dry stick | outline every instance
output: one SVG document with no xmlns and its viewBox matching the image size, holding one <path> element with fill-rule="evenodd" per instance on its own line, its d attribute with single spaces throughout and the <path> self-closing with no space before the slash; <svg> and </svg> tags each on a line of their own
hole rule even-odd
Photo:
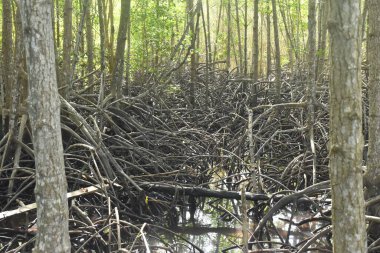
<svg viewBox="0 0 380 253">
<path fill-rule="evenodd" d="M 269 211 L 260 221 L 254 232 L 254 235 L 257 236 L 259 232 L 265 225 L 269 218 L 270 219 L 273 215 L 273 214 L 288 204 L 297 199 L 305 195 L 318 191 L 329 188 L 330 181 L 324 181 L 319 183 L 318 183 L 311 186 L 300 191 L 294 193 L 290 195 L 284 197 L 277 202 Z"/>
<path fill-rule="evenodd" d="M 112 222 L 110 218 L 109 221 L 109 227 L 110 227 L 108 235 L 108 245 L 107 243 L 109 250 L 109 252 L 112 252 L 111 246 L 112 238 Z M 112 211 L 110 210 L 112 210 L 110 197 L 107 197 L 108 214 L 108 217 L 111 217 L 112 213 Z"/>
<path fill-rule="evenodd" d="M 151 252 L 149 248 L 149 246 L 143 230 L 144 230 L 144 229 L 146 225 L 146 223 L 144 223 L 141 228 L 139 233 L 142 235 L 143 240 L 146 247 L 146 252 L 149 253 Z"/>
<path fill-rule="evenodd" d="M 67 194 L 67 198 L 69 199 L 75 197 L 86 195 L 92 193 L 97 192 L 109 187 L 109 185 L 103 185 L 103 189 L 102 189 L 102 185 L 98 184 L 96 185 L 84 188 L 68 193 Z M 5 211 L 0 213 L 0 219 L 6 218 L 14 215 L 19 214 L 30 211 L 36 209 L 36 203 L 32 203 L 16 209 L 9 211 Z"/>
<path fill-rule="evenodd" d="M 117 227 L 117 237 L 118 251 L 122 250 L 121 249 L 121 236 L 120 225 L 119 212 L 117 207 L 115 207 L 115 215 Z"/>
</svg>

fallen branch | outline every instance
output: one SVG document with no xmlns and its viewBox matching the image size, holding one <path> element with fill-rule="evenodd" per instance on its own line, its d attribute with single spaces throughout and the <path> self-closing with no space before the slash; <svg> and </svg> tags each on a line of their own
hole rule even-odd
<svg viewBox="0 0 380 253">
<path fill-rule="evenodd" d="M 144 182 L 139 184 L 140 187 L 148 191 L 157 191 L 170 194 L 175 194 L 176 190 L 181 195 L 192 195 L 198 197 L 211 197 L 228 199 L 232 199 L 241 200 L 241 192 L 229 191 L 213 190 L 205 188 L 198 187 L 194 187 L 175 185 L 171 185 L 160 183 L 152 183 Z M 264 194 L 255 194 L 247 192 L 246 195 L 246 199 L 254 201 L 261 200 L 265 201 L 266 200 L 270 200 L 268 196 Z"/>
<path fill-rule="evenodd" d="M 109 185 L 103 185 L 103 187 L 99 184 L 96 185 L 79 189 L 75 191 L 67 193 L 67 197 L 68 199 L 80 196 L 85 195 L 96 192 L 103 189 L 108 188 Z M 32 203 L 32 204 L 25 205 L 13 210 L 1 212 L 0 215 L 0 219 L 3 219 L 14 215 L 23 213 L 28 212 L 37 208 L 36 203 Z"/>
</svg>

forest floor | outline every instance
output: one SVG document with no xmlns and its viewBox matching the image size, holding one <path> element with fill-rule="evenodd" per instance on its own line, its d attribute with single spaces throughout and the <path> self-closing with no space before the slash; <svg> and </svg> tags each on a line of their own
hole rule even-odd
<svg viewBox="0 0 380 253">
<path fill-rule="evenodd" d="M 188 210 L 192 219 L 195 211 L 204 203 L 204 198 L 243 200 L 236 203 L 247 208 L 236 212 L 214 208 L 222 216 L 227 214 L 243 223 L 247 220 L 256 224 L 249 234 L 249 245 L 254 249 L 281 249 L 285 252 L 313 249 L 330 252 L 329 241 L 331 236 L 330 215 L 330 195 L 328 171 L 328 88 L 326 78 L 321 78 L 318 82 L 314 129 L 315 161 L 310 146 L 306 93 L 307 75 L 306 71 L 282 72 L 282 84 L 281 103 L 274 104 L 275 82 L 270 78 L 253 83 L 248 79 L 239 78 L 236 74 L 216 69 L 211 74 L 210 81 L 205 85 L 205 75 L 200 68 L 194 105 L 190 105 L 189 74 L 185 72 L 176 75 L 164 82 L 154 75 L 142 75 L 135 79 L 129 94 L 116 101 L 106 99 L 98 104 L 96 95 L 75 93 L 69 102 L 62 99 L 62 130 L 69 195 L 70 219 L 70 231 L 73 251 L 78 252 L 149 252 L 149 243 L 145 234 L 157 226 L 167 229 L 176 228 L 181 218 L 182 209 Z M 34 161 L 29 126 L 24 116 L 20 121 L 21 136 L 10 137 L 6 134 L 1 141 L 3 175 L 0 184 L 0 204 L 2 208 L 0 216 L 0 252 L 28 252 L 32 247 L 36 230 L 34 196 Z M 324 225 L 313 231 L 313 235 L 296 245 L 289 245 L 289 233 L 281 236 L 281 243 L 271 244 L 271 236 L 268 232 L 273 224 L 271 217 L 286 209 L 291 215 L 288 222 L 295 226 L 301 226 L 310 222 L 323 221 Z M 311 212 L 310 217 L 296 222 L 292 220 L 293 214 L 299 210 Z M 248 91 L 253 84 L 257 88 L 257 103 L 253 105 Z M 193 251 L 206 252 L 185 238 L 182 243 L 187 244 Z M 322 241 L 327 242 L 325 248 L 318 249 L 315 242 Z M 167 245 L 165 252 L 177 252 Z M 378 238 L 369 238 L 369 245 Z M 316 169 L 313 179 L 313 165 Z M 363 128 L 366 134 L 366 121 Z M 364 99 L 364 108 L 368 108 Z"/>
</svg>

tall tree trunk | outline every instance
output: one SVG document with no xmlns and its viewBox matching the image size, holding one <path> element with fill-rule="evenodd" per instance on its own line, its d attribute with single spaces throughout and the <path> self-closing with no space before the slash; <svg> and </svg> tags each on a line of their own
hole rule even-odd
<svg viewBox="0 0 380 253">
<path fill-rule="evenodd" d="M 116 63 L 115 58 L 116 57 L 114 53 L 115 28 L 114 25 L 114 13 L 113 0 L 108 0 L 108 13 L 107 17 L 109 28 L 109 42 L 107 46 L 107 50 L 109 59 L 109 72 L 112 73 L 114 72 L 115 65 L 114 64 Z M 106 35 L 107 36 L 108 36 L 107 32 Z M 123 0 L 122 3 L 124 2 Z"/>
<path fill-rule="evenodd" d="M 329 30 L 331 37 L 331 65 L 330 94 L 330 174 L 332 193 L 332 204 L 333 244 L 334 252 L 353 252 L 357 253 L 366 252 L 366 226 L 364 214 L 364 204 L 362 172 L 362 153 L 363 147 L 362 124 L 362 107 L 360 69 L 360 51 L 361 47 L 360 28 L 360 1 L 354 0 L 335 0 L 330 2 Z"/>
<path fill-rule="evenodd" d="M 227 5 L 227 46 L 226 50 L 227 58 L 226 63 L 227 67 L 227 71 L 229 71 L 231 67 L 231 39 L 232 35 L 231 24 L 231 0 L 228 0 Z"/>
<path fill-rule="evenodd" d="M 315 117 L 314 108 L 316 97 L 315 83 L 316 79 L 315 73 L 316 53 L 315 55 L 316 41 L 315 35 L 316 33 L 316 4 L 315 0 L 309 0 L 308 5 L 308 31 L 309 37 L 308 41 L 309 49 L 309 55 L 308 59 L 309 65 L 308 96 L 308 124 L 309 130 L 310 150 L 312 154 L 312 165 L 313 169 L 312 174 L 312 181 L 314 185 L 316 182 L 316 160 L 317 162 L 316 156 L 314 140 L 314 129 Z"/>
<path fill-rule="evenodd" d="M 127 45 L 126 62 L 126 82 L 125 89 L 126 95 L 129 95 L 130 93 L 130 70 L 131 46 L 131 21 L 130 16 L 132 15 L 128 15 L 127 20 L 127 42 L 126 40 Z M 129 4 L 130 6 L 130 3 Z"/>
<path fill-rule="evenodd" d="M 92 20 L 91 11 L 92 1 L 88 1 L 88 5 L 86 9 L 87 13 L 86 14 L 86 34 L 87 54 L 87 72 L 90 73 L 94 70 L 94 40 L 92 24 Z M 93 85 L 94 79 L 93 75 L 91 74 L 88 79 L 88 81 L 87 85 L 90 87 Z M 91 94 L 93 90 L 91 87 L 89 91 Z"/>
<path fill-rule="evenodd" d="M 20 0 L 23 29 L 25 36 L 25 46 L 28 68 L 29 88 L 29 113 L 32 130 L 36 172 L 36 186 L 35 190 L 37 209 L 37 222 L 38 230 L 34 252 L 70 252 L 70 241 L 68 225 L 68 215 L 67 186 L 65 174 L 60 119 L 60 104 L 57 86 L 54 49 L 54 43 L 52 25 L 51 1 L 47 0 L 34 1 L 26 0 Z"/>
<path fill-rule="evenodd" d="M 280 103 L 281 101 L 281 87 L 282 83 L 281 76 L 281 56 L 279 38 L 278 24 L 277 17 L 276 4 L 276 0 L 272 0 L 273 21 L 274 32 L 275 52 L 276 70 L 275 74 L 276 82 L 276 103 Z"/>
<path fill-rule="evenodd" d="M 56 23 L 55 21 L 56 27 L 56 47 L 59 48 L 61 43 L 60 40 L 60 25 L 61 27 L 60 20 L 60 13 L 59 0 L 55 0 L 55 15 Z"/>
<path fill-rule="evenodd" d="M 73 39 L 72 32 L 72 0 L 65 0 L 64 11 L 64 24 L 63 47 L 63 59 L 62 72 L 59 85 L 60 93 L 64 98 L 68 92 L 70 79 L 72 75 L 71 70 L 71 61 L 72 43 Z"/>
<path fill-rule="evenodd" d="M 271 60 L 272 62 L 271 55 L 271 26 L 270 11 L 270 7 L 269 0 L 268 1 L 266 18 L 267 32 L 267 49 L 266 47 L 267 61 L 266 74 L 267 78 L 270 76 L 271 72 Z"/>
<path fill-rule="evenodd" d="M 104 10 L 103 1 L 101 0 L 97 0 L 98 12 L 99 25 L 100 43 L 100 84 L 98 100 L 98 105 L 99 107 L 104 98 L 105 92 L 104 85 L 105 87 L 104 76 L 104 72 L 106 67 L 105 64 L 105 49 L 106 51 L 105 42 L 105 30 L 104 13 L 103 8 Z"/>
<path fill-rule="evenodd" d="M 380 2 L 377 0 L 368 0 L 368 20 L 368 53 L 369 75 L 368 91 L 369 97 L 369 124 L 368 133 L 369 131 L 368 144 L 367 172 L 365 175 L 365 182 L 367 190 L 367 199 L 380 195 L 380 140 L 379 136 L 380 132 L 380 54 L 379 50 L 380 46 L 380 28 L 379 24 L 380 20 Z M 380 227 L 378 223 L 376 224 L 370 224 L 369 229 L 369 234 L 374 238 L 380 238 Z M 380 212 L 380 204 L 375 205 L 370 207 L 369 210 L 370 215 L 379 216 Z"/>
<path fill-rule="evenodd" d="M 127 31 L 128 25 L 127 26 L 128 18 L 130 14 L 130 0 L 126 0 L 121 2 L 121 10 L 119 28 L 117 40 L 116 57 L 114 66 L 114 70 L 112 76 L 112 96 L 117 99 L 121 98 L 122 94 L 122 85 L 124 66 L 124 60 L 126 40 Z"/>
<path fill-rule="evenodd" d="M 318 42 L 316 70 L 315 70 L 317 81 L 323 69 L 325 58 L 326 52 L 326 48 L 327 26 L 327 19 L 328 5 L 327 0 L 323 0 L 319 2 L 319 11 L 318 24 L 319 28 L 318 35 Z"/>
<path fill-rule="evenodd" d="M 11 94 L 14 77 L 13 69 L 13 45 L 12 32 L 13 28 L 12 21 L 12 11 L 11 0 L 2 0 L 2 18 L 3 16 L 2 25 L 2 61 L 3 65 L 2 74 L 2 83 L 3 85 L 1 93 L 2 95 L 2 101 L 3 111 L 1 112 L 2 116 L 2 124 L 4 128 L 2 131 L 7 132 L 8 130 L 9 117 L 12 101 L 12 96 Z"/>
<path fill-rule="evenodd" d="M 211 38 L 210 21 L 210 11 L 209 0 L 206 0 L 206 8 L 207 26 L 207 39 L 208 43 L 207 43 L 206 47 L 208 47 L 208 61 L 211 65 L 212 62 L 212 58 L 211 43 Z"/>
<path fill-rule="evenodd" d="M 209 62 L 209 38 L 207 30 L 207 25 L 205 21 L 204 12 L 202 2 L 201 4 L 201 13 L 203 24 L 203 29 L 205 46 L 206 54 L 205 61 L 206 59 L 206 65 L 205 88 L 205 107 L 208 108 L 209 106 L 210 93 L 209 88 Z"/>
<path fill-rule="evenodd" d="M 245 0 L 244 3 L 244 63 L 243 72 L 245 77 L 247 77 L 248 71 L 248 47 L 247 43 L 248 35 L 248 7 L 247 0 Z"/>
<path fill-rule="evenodd" d="M 252 82 L 253 82 L 251 90 L 251 106 L 256 106 L 257 102 L 257 88 L 256 83 L 258 79 L 259 71 L 259 35 L 258 28 L 259 22 L 258 24 L 259 17 L 258 8 L 259 4 L 259 0 L 254 0 L 254 8 L 253 35 L 253 59 L 252 64 L 253 62 L 252 71 Z"/>
<path fill-rule="evenodd" d="M 193 107 L 195 106 L 195 88 L 196 68 L 196 63 L 195 44 L 196 40 L 195 39 L 195 34 L 196 30 L 194 24 L 194 5 L 193 0 L 187 0 L 187 11 L 189 26 L 191 37 L 191 46 L 190 44 L 191 50 L 191 59 L 190 66 L 191 70 L 190 77 L 190 95 L 189 99 L 190 101 L 190 106 Z"/>
<path fill-rule="evenodd" d="M 217 49 L 218 40 L 220 28 L 221 19 L 223 7 L 223 0 L 221 0 L 220 5 L 220 7 L 218 13 L 217 28 L 216 26 L 215 37 L 214 48 L 213 52 L 214 52 L 213 56 L 213 60 L 214 62 L 216 61 Z"/>
<path fill-rule="evenodd" d="M 239 65 L 238 68 L 240 74 L 242 72 L 243 62 L 243 58 L 242 45 L 241 41 L 240 26 L 239 6 L 239 1 L 237 0 L 235 0 L 235 6 L 236 18 L 237 31 L 238 39 L 238 47 L 239 53 L 238 57 L 239 61 Z"/>
</svg>

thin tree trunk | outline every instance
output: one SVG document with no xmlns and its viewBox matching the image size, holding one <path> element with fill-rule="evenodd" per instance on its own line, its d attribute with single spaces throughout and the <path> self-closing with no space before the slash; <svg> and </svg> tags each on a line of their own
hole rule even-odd
<svg viewBox="0 0 380 253">
<path fill-rule="evenodd" d="M 257 102 L 257 88 L 256 83 L 258 79 L 259 71 L 259 33 L 258 28 L 259 22 L 258 24 L 259 17 L 258 8 L 259 4 L 259 0 L 254 0 L 254 7 L 253 14 L 254 12 L 253 31 L 253 55 L 252 78 L 252 82 L 253 82 L 251 90 L 251 106 L 256 106 Z"/>
<path fill-rule="evenodd" d="M 56 47 L 59 48 L 61 44 L 60 37 L 60 25 L 61 27 L 60 20 L 60 11 L 59 2 L 61 1 L 57 0 L 56 0 L 55 4 L 56 26 Z"/>
<path fill-rule="evenodd" d="M 215 38 L 214 49 L 213 53 L 214 51 L 213 59 L 214 63 L 216 61 L 217 49 L 218 40 L 220 27 L 220 23 L 222 14 L 223 4 L 223 0 L 221 0 L 220 5 L 219 11 L 218 15 L 217 26 L 215 33 Z"/>
<path fill-rule="evenodd" d="M 62 74 L 60 79 L 59 88 L 60 94 L 65 98 L 68 92 L 70 79 L 72 75 L 71 70 L 71 56 L 73 36 L 72 35 L 72 0 L 65 0 L 64 11 L 64 24 L 63 47 L 63 57 Z"/>
<path fill-rule="evenodd" d="M 208 42 L 206 46 L 208 47 L 208 61 L 211 65 L 212 61 L 212 57 L 211 42 L 211 38 L 210 21 L 210 11 L 209 0 L 206 0 L 206 8 L 207 26 L 207 40 Z"/>
<path fill-rule="evenodd" d="M 112 73 L 114 72 L 115 65 L 114 64 L 116 63 L 115 58 L 116 57 L 114 53 L 115 34 L 114 17 L 114 13 L 113 0 L 108 0 L 109 5 L 108 6 L 108 14 L 107 16 L 109 28 L 109 42 L 107 46 L 107 51 L 109 59 L 109 72 Z M 123 0 L 122 3 L 124 2 Z"/>
<path fill-rule="evenodd" d="M 248 47 L 247 43 L 248 35 L 248 11 L 247 0 L 245 0 L 244 3 L 244 69 L 243 67 L 244 76 L 246 77 L 248 73 Z"/>
<path fill-rule="evenodd" d="M 122 86 L 124 66 L 124 58 L 125 52 L 126 38 L 128 26 L 128 17 L 130 14 L 130 0 L 126 0 L 121 2 L 121 10 L 119 28 L 117 42 L 116 57 L 114 67 L 115 65 L 114 71 L 112 77 L 112 96 L 117 99 L 121 98 L 122 94 Z"/>
<path fill-rule="evenodd" d="M 47 0 L 34 1 L 20 0 L 23 28 L 25 36 L 25 47 L 28 67 L 29 91 L 29 113 L 32 130 L 36 172 L 36 186 L 35 190 L 37 209 L 37 222 L 38 230 L 34 253 L 45 252 L 69 253 L 71 247 L 69 234 L 68 219 L 67 185 L 64 167 L 63 151 L 60 120 L 60 103 L 57 85 L 52 24 L 51 1 Z"/>
<path fill-rule="evenodd" d="M 276 0 L 272 0 L 273 20 L 274 34 L 275 50 L 276 70 L 275 74 L 276 82 L 276 102 L 279 103 L 281 102 L 281 86 L 282 82 L 281 77 L 281 58 L 280 53 L 281 55 L 280 48 L 279 37 L 278 24 L 277 17 L 276 4 Z"/>
<path fill-rule="evenodd" d="M 193 109 L 195 105 L 195 83 L 196 73 L 196 69 L 195 42 L 195 32 L 196 32 L 194 24 L 194 17 L 193 13 L 194 11 L 194 7 L 193 0 L 187 0 L 187 11 L 189 26 L 191 37 L 191 46 L 190 44 L 191 50 L 191 59 L 190 66 L 191 70 L 190 77 L 190 95 L 189 99 L 191 108 L 192 107 Z"/>
<path fill-rule="evenodd" d="M 2 104 L 3 106 L 1 114 L 2 114 L 2 124 L 5 129 L 2 129 L 4 133 L 8 131 L 9 115 L 11 107 L 12 101 L 12 96 L 11 94 L 14 77 L 13 69 L 14 71 L 13 62 L 13 39 L 11 35 L 13 30 L 12 19 L 12 11 L 11 0 L 2 0 L 2 13 L 3 17 L 2 28 L 2 61 L 3 65 L 2 74 L 2 83 L 3 85 L 1 95 L 2 93 Z"/>
<path fill-rule="evenodd" d="M 130 16 L 132 15 L 128 15 L 127 18 L 127 42 L 126 40 L 127 45 L 126 64 L 126 85 L 125 89 L 126 95 L 129 95 L 130 93 L 130 67 L 131 49 L 131 21 Z M 129 5 L 130 7 L 130 2 Z"/>
<path fill-rule="evenodd" d="M 100 85 L 98 101 L 98 106 L 100 106 L 104 98 L 104 81 L 105 61 L 105 28 L 104 19 L 103 2 L 102 0 L 98 0 L 97 2 L 98 10 L 99 27 L 100 39 Z"/>
<path fill-rule="evenodd" d="M 312 168 L 313 166 L 312 175 L 312 181 L 314 185 L 317 179 L 316 170 L 316 162 L 317 162 L 315 149 L 314 138 L 314 129 L 315 117 L 314 108 L 316 97 L 315 83 L 316 79 L 315 72 L 316 59 L 315 48 L 316 40 L 315 36 L 316 32 L 316 4 L 315 0 L 309 0 L 308 5 L 308 23 L 309 45 L 309 55 L 308 60 L 309 64 L 308 97 L 308 124 L 309 130 L 310 150 L 312 154 Z"/>
<path fill-rule="evenodd" d="M 317 80 L 319 79 L 320 75 L 322 72 L 325 60 L 326 50 L 327 25 L 327 19 L 328 5 L 327 0 L 323 0 L 319 2 L 319 18 L 318 16 L 319 22 L 318 46 L 317 53 L 317 62 L 316 69 L 315 71 Z"/>
<path fill-rule="evenodd" d="M 206 61 L 206 67 L 205 86 L 205 107 L 208 108 L 209 106 L 210 93 L 209 88 L 209 40 L 208 40 L 209 38 L 207 30 L 207 25 L 205 21 L 203 7 L 201 4 L 201 13 L 203 24 L 203 30 L 205 43 L 206 55 L 205 59 Z"/>
<path fill-rule="evenodd" d="M 329 142 L 330 174 L 332 193 L 333 250 L 338 253 L 349 252 L 362 253 L 366 252 L 366 226 L 364 208 L 362 165 L 363 138 L 362 133 L 362 109 L 360 69 L 360 51 L 361 47 L 360 28 L 360 1 L 354 0 L 335 0 L 330 2 L 329 30 L 331 37 L 331 77 L 329 85 L 330 89 L 330 125 Z"/>
<path fill-rule="evenodd" d="M 267 25 L 267 49 L 266 47 L 267 60 L 266 75 L 268 79 L 271 73 L 271 52 L 271 25 L 270 12 L 270 7 L 269 0 L 268 1 L 266 19 Z"/>
<path fill-rule="evenodd" d="M 86 10 L 87 10 L 86 19 L 86 32 L 87 52 L 87 73 L 91 73 L 94 69 L 94 45 L 93 41 L 94 41 L 93 31 L 92 24 L 91 7 L 92 1 L 89 1 Z M 87 86 L 92 87 L 94 80 L 94 78 L 92 74 L 88 77 L 88 81 Z M 93 92 L 93 88 L 90 88 L 89 92 L 91 93 Z"/>
<path fill-rule="evenodd" d="M 73 87 L 74 74 L 76 70 L 76 66 L 79 60 L 80 52 L 81 47 L 83 39 L 83 31 L 85 22 L 85 18 L 87 11 L 88 4 L 90 0 L 84 0 L 79 4 L 83 4 L 81 12 L 80 19 L 78 16 L 78 21 L 79 21 L 75 44 L 73 50 L 73 56 L 70 74 L 71 75 L 67 77 L 69 81 L 68 82 L 68 86 L 66 90 L 66 97 L 69 99 L 71 95 Z"/>
<path fill-rule="evenodd" d="M 227 58 L 226 63 L 227 67 L 227 71 L 229 72 L 231 67 L 231 39 L 232 35 L 231 24 L 231 0 L 228 0 L 227 5 L 227 46 L 226 50 Z"/>
<path fill-rule="evenodd" d="M 239 61 L 239 65 L 238 67 L 239 73 L 243 72 L 241 71 L 243 66 L 243 58 L 242 45 L 241 41 L 240 26 L 239 8 L 239 1 L 237 0 L 235 0 L 236 22 L 237 27 L 238 43 L 239 56 L 238 54 Z"/>
</svg>

